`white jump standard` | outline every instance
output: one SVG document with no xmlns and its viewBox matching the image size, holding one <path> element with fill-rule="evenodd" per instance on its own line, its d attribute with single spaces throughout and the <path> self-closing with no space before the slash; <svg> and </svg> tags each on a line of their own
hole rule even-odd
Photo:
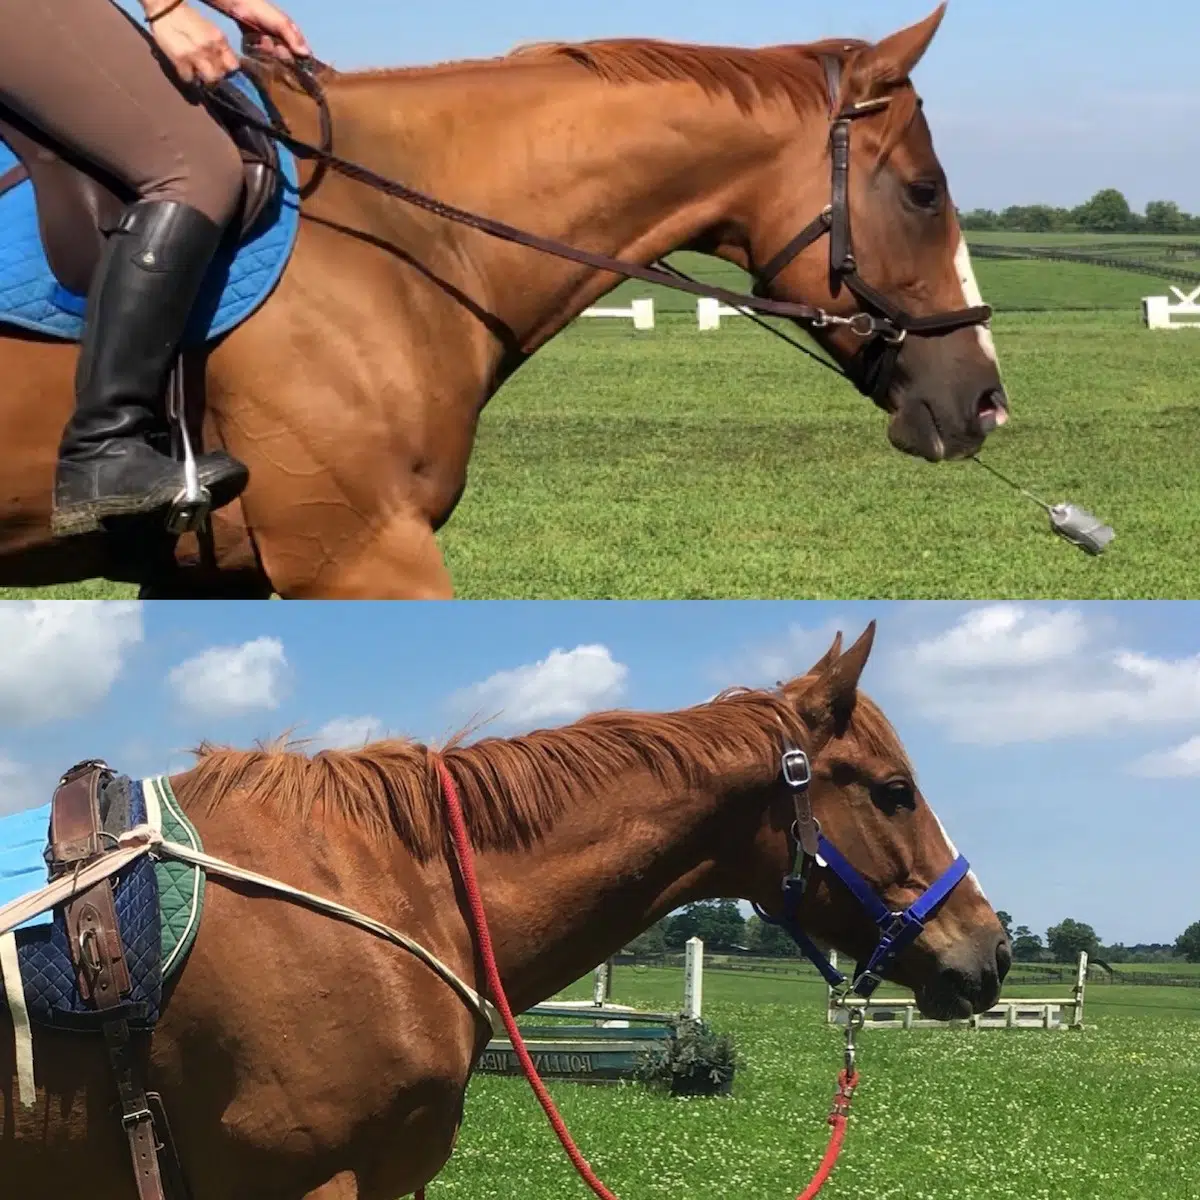
<svg viewBox="0 0 1200 1200">
<path fill-rule="evenodd" d="M 1187 329 L 1200 329 L 1200 286 L 1190 293 L 1184 293 L 1179 287 L 1171 286 L 1170 289 L 1177 301 L 1173 304 L 1170 296 L 1158 296 L 1144 297 L 1142 301 L 1143 320 L 1148 329 L 1156 330 Z"/>
</svg>

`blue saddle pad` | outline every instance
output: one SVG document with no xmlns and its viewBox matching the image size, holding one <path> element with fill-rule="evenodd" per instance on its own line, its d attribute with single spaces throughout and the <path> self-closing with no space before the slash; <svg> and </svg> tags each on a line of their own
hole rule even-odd
<svg viewBox="0 0 1200 1200">
<path fill-rule="evenodd" d="M 133 1028 L 150 1028 L 158 1020 L 162 993 L 161 924 L 157 875 L 153 861 L 144 855 L 112 877 L 117 915 L 132 983 L 125 1014 Z M 53 910 L 49 920 L 32 928 L 23 925 L 16 933 L 17 950 L 25 996 L 31 1020 L 38 1024 L 77 1029 L 97 1028 L 100 1019 L 95 1009 L 80 997 L 70 954 L 64 914 L 61 907 Z M 120 776 L 108 784 L 109 789 L 127 789 L 128 805 L 122 831 L 147 821 L 147 807 L 141 783 Z M 49 832 L 49 806 L 33 812 L 46 814 L 41 831 L 41 850 L 46 848 Z M 24 894 L 46 883 L 44 861 L 40 878 L 17 894 Z"/>
<path fill-rule="evenodd" d="M 44 857 L 52 807 L 48 803 L 40 807 L 22 811 L 0 819 L 0 907 L 42 887 L 49 882 L 48 866 Z M 30 919 L 16 928 L 23 929 L 51 923 L 52 915 L 47 912 Z"/>
<path fill-rule="evenodd" d="M 193 312 L 185 340 L 188 345 L 200 345 L 233 329 L 261 306 L 281 278 L 295 243 L 300 218 L 295 159 L 283 146 L 278 147 L 282 182 L 251 236 L 233 251 L 224 248 L 215 258 Z M 33 184 L 27 179 L 0 197 L 0 324 L 7 323 L 67 341 L 77 341 L 82 334 L 85 297 L 75 296 L 60 285 L 51 271 L 40 237 Z M 257 85 L 241 72 L 231 78 L 262 112 L 266 113 Z M 0 140 L 0 175 L 19 161 L 5 142 Z"/>
</svg>

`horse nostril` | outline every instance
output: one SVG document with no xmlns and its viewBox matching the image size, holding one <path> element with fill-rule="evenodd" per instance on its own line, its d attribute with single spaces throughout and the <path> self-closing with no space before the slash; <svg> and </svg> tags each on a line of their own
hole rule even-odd
<svg viewBox="0 0 1200 1200">
<path fill-rule="evenodd" d="M 976 401 L 975 420 L 980 432 L 986 435 L 1008 421 L 1008 411 L 1007 398 L 1002 388 L 993 387 L 984 391 Z"/>
<path fill-rule="evenodd" d="M 1010 945 L 1007 939 L 1003 939 L 997 944 L 996 955 L 996 961 L 999 980 L 1003 981 L 1012 965 L 1012 954 Z"/>
</svg>

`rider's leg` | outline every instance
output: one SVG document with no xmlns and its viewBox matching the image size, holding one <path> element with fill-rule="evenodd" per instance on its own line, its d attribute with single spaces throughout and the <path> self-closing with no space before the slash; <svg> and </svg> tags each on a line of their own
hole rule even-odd
<svg viewBox="0 0 1200 1200">
<path fill-rule="evenodd" d="M 110 238 L 91 288 L 76 381 L 77 407 L 62 440 L 55 490 L 55 530 L 66 535 L 94 528 L 102 517 L 164 510 L 184 486 L 182 466 L 147 446 L 143 436 L 159 423 L 166 380 L 200 284 L 241 195 L 242 165 L 233 143 L 200 105 L 183 96 L 147 35 L 109 0 L 0 0 L 0 102 L 56 141 L 125 184 L 139 197 Z M 220 452 L 199 457 L 200 476 L 218 506 L 236 497 L 248 478 L 243 466 Z"/>
</svg>

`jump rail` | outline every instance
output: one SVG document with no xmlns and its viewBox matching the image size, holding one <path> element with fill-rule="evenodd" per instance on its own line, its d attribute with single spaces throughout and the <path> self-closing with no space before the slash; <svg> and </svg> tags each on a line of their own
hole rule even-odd
<svg viewBox="0 0 1200 1200">
<path fill-rule="evenodd" d="M 907 1029 L 961 1027 L 983 1029 L 1005 1028 L 1082 1029 L 1088 956 L 1081 951 L 1072 997 L 1002 999 L 991 1009 L 963 1020 L 941 1021 L 921 1017 L 913 997 L 889 997 L 847 1000 L 843 1006 L 834 1007 L 832 988 L 829 992 L 827 1023 L 844 1025 L 848 1018 L 847 1008 L 863 1009 L 866 1027 Z M 1070 1021 L 1063 1019 L 1066 1009 L 1071 1009 Z"/>
<path fill-rule="evenodd" d="M 686 943 L 684 998 L 681 1010 L 675 1013 L 641 1011 L 630 1006 L 610 1003 L 611 969 L 607 962 L 595 970 L 592 1000 L 547 1002 L 528 1009 L 521 1017 L 587 1020 L 590 1024 L 522 1025 L 522 1035 L 540 1075 L 550 1078 L 603 1082 L 629 1077 L 635 1072 L 640 1056 L 671 1037 L 671 1023 L 681 1016 L 698 1021 L 701 1017 L 703 977 L 703 941 L 695 936 Z M 522 1071 L 508 1036 L 498 1035 L 488 1043 L 477 1069 L 490 1074 L 519 1075 Z"/>
</svg>

